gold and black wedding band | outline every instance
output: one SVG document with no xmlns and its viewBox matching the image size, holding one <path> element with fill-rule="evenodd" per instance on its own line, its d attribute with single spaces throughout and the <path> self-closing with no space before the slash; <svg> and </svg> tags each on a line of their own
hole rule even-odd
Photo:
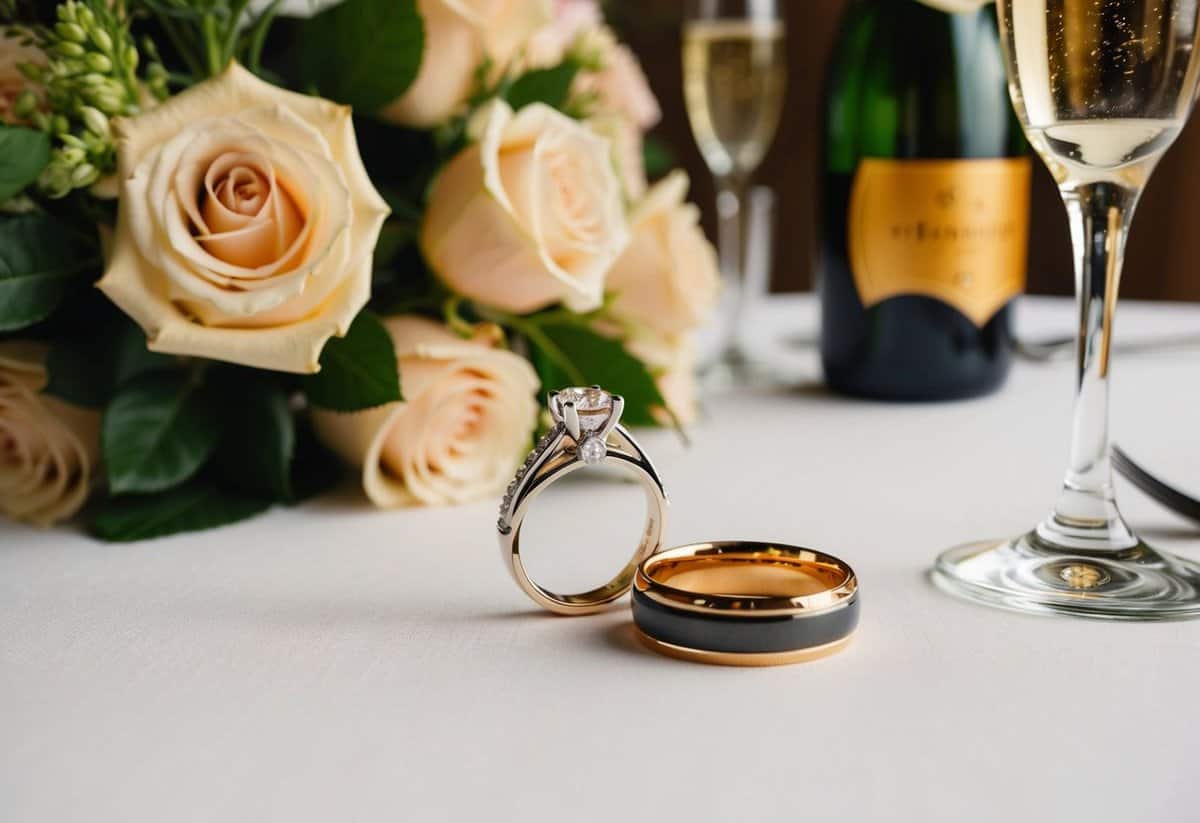
<svg viewBox="0 0 1200 823">
<path fill-rule="evenodd" d="M 757 666 L 802 662 L 840 651 L 849 641 L 859 620 L 858 583 L 852 568 L 835 556 L 786 544 L 739 541 L 722 541 L 687 545 L 660 552 L 646 559 L 638 568 L 634 582 L 632 604 L 635 627 L 640 640 L 655 651 L 677 658 L 724 665 Z"/>
</svg>

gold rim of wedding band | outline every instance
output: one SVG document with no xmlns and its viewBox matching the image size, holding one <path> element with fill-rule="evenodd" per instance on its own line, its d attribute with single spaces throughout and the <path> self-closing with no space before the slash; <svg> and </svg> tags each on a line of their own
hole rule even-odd
<svg viewBox="0 0 1200 823">
<path fill-rule="evenodd" d="M 712 651 L 687 647 L 669 643 L 654 638 L 635 626 L 633 630 L 639 641 L 651 651 L 680 660 L 716 665 L 743 667 L 765 667 L 807 662 L 833 655 L 846 647 L 853 638 L 853 633 L 823 645 L 778 652 L 740 652 Z"/>
<path fill-rule="evenodd" d="M 634 582 L 635 590 L 669 609 L 747 618 L 819 613 L 845 605 L 858 590 L 857 578 L 850 566 L 837 557 L 805 548 L 772 543 L 730 540 L 696 543 L 665 550 L 648 558 L 638 567 Z M 826 587 L 787 596 L 770 594 L 703 592 L 671 585 L 667 580 L 686 572 L 716 570 L 736 578 L 741 571 L 753 572 L 767 567 L 801 571 L 815 582 Z M 746 586 L 735 586 L 727 591 L 750 588 Z"/>
</svg>

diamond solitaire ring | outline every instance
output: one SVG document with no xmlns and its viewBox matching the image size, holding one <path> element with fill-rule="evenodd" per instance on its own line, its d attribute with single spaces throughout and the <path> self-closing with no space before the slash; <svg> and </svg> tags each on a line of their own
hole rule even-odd
<svg viewBox="0 0 1200 823">
<path fill-rule="evenodd" d="M 497 526 L 503 558 L 517 583 L 535 602 L 550 611 L 563 615 L 586 614 L 606 608 L 630 589 L 638 565 L 661 547 L 667 507 L 667 499 L 659 476 L 640 446 L 619 423 L 624 404 L 623 399 L 596 386 L 567 388 L 550 394 L 548 404 L 554 426 L 538 443 L 514 477 L 501 504 Z M 632 474 L 643 488 L 647 501 L 647 519 L 640 544 L 628 564 L 609 582 L 592 590 L 576 594 L 558 594 L 544 589 L 529 578 L 520 556 L 520 536 L 521 526 L 532 502 L 550 484 L 574 471 L 600 464 L 618 467 Z"/>
</svg>

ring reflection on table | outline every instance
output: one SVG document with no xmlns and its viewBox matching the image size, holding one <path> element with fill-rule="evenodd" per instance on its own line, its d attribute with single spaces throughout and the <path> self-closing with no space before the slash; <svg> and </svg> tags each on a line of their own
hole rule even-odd
<svg viewBox="0 0 1200 823">
<path fill-rule="evenodd" d="M 857 625 L 859 615 L 857 578 L 849 566 L 834 556 L 789 545 L 739 541 L 723 541 L 687 545 L 655 554 L 640 565 L 634 580 L 632 609 L 638 638 L 653 650 L 676 658 L 727 665 L 758 666 L 800 662 L 826 656 L 846 647 Z"/>
</svg>

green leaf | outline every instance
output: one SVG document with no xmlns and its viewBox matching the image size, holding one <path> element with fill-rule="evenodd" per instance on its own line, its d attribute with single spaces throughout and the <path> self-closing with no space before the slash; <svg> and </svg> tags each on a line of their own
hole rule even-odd
<svg viewBox="0 0 1200 823">
<path fill-rule="evenodd" d="M 286 393 L 270 373 L 243 369 L 229 369 L 216 378 L 213 395 L 223 407 L 224 433 L 215 453 L 212 464 L 214 472 L 221 478 L 221 487 L 235 489 L 264 499 L 287 500 L 292 498 L 291 468 L 296 445 L 295 424 Z"/>
<path fill-rule="evenodd" d="M 20 192 L 31 183 L 35 181 L 50 159 L 50 137 L 44 132 L 19 127 L 0 125 L 0 204 Z"/>
<path fill-rule="evenodd" d="M 48 383 L 44 391 L 76 405 L 97 408 L 105 406 L 121 386 L 144 373 L 172 368 L 178 362 L 176 358 L 149 351 L 144 331 L 123 314 L 112 318 L 85 336 L 60 337 L 54 341 L 47 356 Z"/>
<path fill-rule="evenodd" d="M 572 84 L 579 70 L 578 64 L 568 61 L 552 67 L 530 71 L 515 80 L 506 92 L 505 98 L 515 111 L 531 103 L 540 102 L 561 110 L 566 106 Z"/>
<path fill-rule="evenodd" d="M 292 492 L 291 502 L 296 503 L 312 498 L 329 490 L 338 484 L 348 473 L 345 464 L 319 441 L 308 419 L 304 418 L 298 423 L 295 456 L 293 461 L 291 486 Z"/>
<path fill-rule="evenodd" d="M 213 413 L 207 397 L 187 373 L 157 372 L 142 375 L 123 387 L 108 406 L 103 417 L 101 435 L 103 457 L 107 470 L 110 490 L 115 494 L 158 491 L 172 487 L 192 477 L 213 452 L 221 433 L 220 419 Z"/>
<path fill-rule="evenodd" d="M 416 77 L 421 64 L 424 45 L 424 25 L 415 0 L 347 0 L 300 24 L 293 52 L 298 56 L 297 70 L 301 86 L 314 86 L 323 96 L 349 105 L 362 112 L 373 112 L 400 97 Z"/>
<path fill-rule="evenodd" d="M 366 409 L 402 399 L 397 362 L 391 336 L 377 316 L 365 310 L 356 317 L 344 338 L 330 338 L 320 357 L 320 372 L 304 379 L 309 402 L 334 411 L 348 412 Z"/>
<path fill-rule="evenodd" d="M 96 249 L 88 249 L 58 221 L 43 214 L 24 214 L 0 219 L 0 332 L 21 329 L 47 318 L 72 288 L 86 282 L 86 275 L 100 265 Z"/>
<path fill-rule="evenodd" d="M 522 327 L 533 325 L 532 329 L 522 328 L 534 349 L 534 364 L 546 392 L 570 385 L 586 385 L 597 384 L 626 398 L 622 421 L 634 425 L 656 425 L 653 409 L 665 407 L 665 403 L 652 375 L 643 363 L 631 355 L 619 341 L 606 337 L 579 323 L 568 320 L 538 321 L 537 317 L 526 320 Z"/>
<path fill-rule="evenodd" d="M 679 164 L 670 146 L 665 142 L 653 136 L 645 136 L 643 144 L 643 150 L 645 170 L 648 177 L 652 179 L 665 175 Z"/>
<path fill-rule="evenodd" d="M 129 542 L 174 534 L 208 529 L 248 519 L 268 509 L 270 502 L 222 490 L 201 481 L 194 481 L 164 492 L 145 495 L 131 495 L 107 499 L 98 504 L 91 525 L 91 533 L 101 539 L 114 542 Z"/>
</svg>

